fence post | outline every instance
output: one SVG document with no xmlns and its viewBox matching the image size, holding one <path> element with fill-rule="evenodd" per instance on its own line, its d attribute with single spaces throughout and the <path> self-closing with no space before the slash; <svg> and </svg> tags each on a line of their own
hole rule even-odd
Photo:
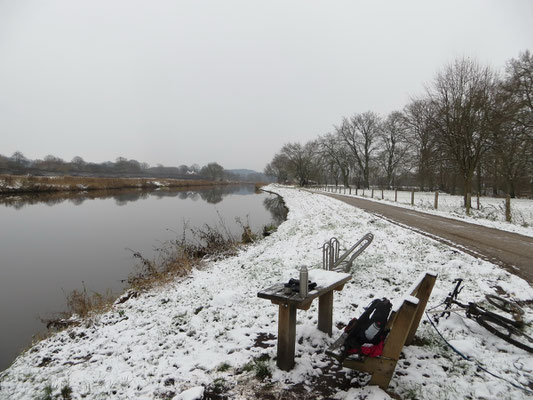
<svg viewBox="0 0 533 400">
<path fill-rule="evenodd" d="M 477 196 L 477 210 L 481 209 L 480 208 L 480 194 L 478 191 Z"/>
<path fill-rule="evenodd" d="M 374 189 L 372 189 L 371 192 L 371 198 L 374 198 Z"/>
<path fill-rule="evenodd" d="M 413 190 L 412 189 L 411 196 L 411 205 L 415 206 L 414 205 L 415 191 Z"/>
<path fill-rule="evenodd" d="M 357 197 L 358 194 L 358 188 L 356 188 L 356 192 L 355 193 Z"/>
<path fill-rule="evenodd" d="M 351 187 L 349 187 L 349 193 L 351 196 Z"/>
<path fill-rule="evenodd" d="M 395 200 L 393 201 L 397 202 L 397 195 L 398 191 L 399 190 L 395 189 Z"/>
<path fill-rule="evenodd" d="M 511 199 L 509 195 L 506 196 L 505 207 L 505 214 L 506 220 L 507 222 L 511 222 Z"/>
<path fill-rule="evenodd" d="M 439 192 L 437 191 L 435 192 L 434 207 L 436 209 L 438 209 L 438 202 Z"/>
<path fill-rule="evenodd" d="M 384 191 L 382 188 L 381 192 L 381 196 L 382 194 L 381 199 L 384 200 Z"/>
<path fill-rule="evenodd" d="M 467 193 L 466 208 L 466 214 L 469 215 L 470 215 L 471 201 L 471 193 Z"/>
<path fill-rule="evenodd" d="M 362 197 L 366 196 L 365 195 L 365 188 L 363 188 Z"/>
</svg>

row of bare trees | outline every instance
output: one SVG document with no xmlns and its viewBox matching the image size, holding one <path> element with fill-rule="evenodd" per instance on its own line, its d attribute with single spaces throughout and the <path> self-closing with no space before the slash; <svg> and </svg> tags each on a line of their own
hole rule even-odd
<svg viewBox="0 0 533 400">
<path fill-rule="evenodd" d="M 94 163 L 85 161 L 82 157 L 76 156 L 69 162 L 52 155 L 47 155 L 42 159 L 32 160 L 27 158 L 20 151 L 16 151 L 9 157 L 0 154 L 0 174 L 62 175 L 111 176 L 148 177 L 154 177 L 188 179 L 196 179 L 200 178 L 210 180 L 250 181 L 255 182 L 267 179 L 264 175 L 256 174 L 243 175 L 234 173 L 225 169 L 220 164 L 213 162 L 207 164 L 200 168 L 199 164 L 183 165 L 176 167 L 164 166 L 160 164 L 152 166 L 145 162 L 119 157 L 113 162 Z"/>
<path fill-rule="evenodd" d="M 384 117 L 370 111 L 346 117 L 330 132 L 304 144 L 286 143 L 265 168 L 265 174 L 276 177 L 279 182 L 294 181 L 301 185 L 312 183 L 325 183 L 349 185 L 366 188 L 373 186 L 388 188 L 404 186 L 416 187 L 422 190 L 439 190 L 453 193 L 462 192 L 466 200 L 466 193 L 509 194 L 514 197 L 520 192 L 533 193 L 533 55 L 526 51 L 517 58 L 509 60 L 502 75 L 470 58 L 461 58 L 444 67 L 420 97 L 412 99 L 401 111 L 395 111 Z"/>
</svg>

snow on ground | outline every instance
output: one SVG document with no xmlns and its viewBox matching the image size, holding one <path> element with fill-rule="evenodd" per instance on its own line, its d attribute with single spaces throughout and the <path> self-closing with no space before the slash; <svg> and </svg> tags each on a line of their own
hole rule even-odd
<svg viewBox="0 0 533 400">
<path fill-rule="evenodd" d="M 411 191 L 397 191 L 397 201 L 395 201 L 395 190 L 384 190 L 382 200 L 382 191 L 376 189 L 372 198 L 372 190 L 365 190 L 359 189 L 357 196 L 353 187 L 350 195 L 348 188 L 344 194 L 344 188 L 338 187 L 332 187 L 335 193 L 353 197 L 365 198 L 367 200 L 383 202 L 396 206 L 456 219 L 485 226 L 533 237 L 533 200 L 525 199 L 511 199 L 511 223 L 505 221 L 505 198 L 480 197 L 479 211 L 477 207 L 477 199 L 474 195 L 471 200 L 472 206 L 470 216 L 466 216 L 466 210 L 463 205 L 463 197 L 459 195 L 452 195 L 440 192 L 438 199 L 438 209 L 434 209 L 435 192 L 415 192 L 414 206 L 411 205 Z"/>
<path fill-rule="evenodd" d="M 116 305 L 109 311 L 86 322 L 81 326 L 70 328 L 36 344 L 18 358 L 10 368 L 0 374 L 0 399 L 32 399 L 42 396 L 46 387 L 53 387 L 56 395 L 64 385 L 72 388 L 72 398 L 114 398 L 118 399 L 153 398 L 196 399 L 201 397 L 206 387 L 218 388 L 230 399 L 262 398 L 261 393 L 300 389 L 296 398 L 320 398 L 318 383 L 331 361 L 323 352 L 341 332 L 337 324 L 346 323 L 376 296 L 394 299 L 402 295 L 424 270 L 438 272 L 438 278 L 427 308 L 437 307 L 451 289 L 453 278 L 463 278 L 466 286 L 460 296 L 461 301 L 482 300 L 484 294 L 504 291 L 515 300 L 533 300 L 533 289 L 523 280 L 485 261 L 479 260 L 420 235 L 392 224 L 331 198 L 290 188 L 270 187 L 283 196 L 289 209 L 288 220 L 272 235 L 244 249 L 238 256 L 210 263 L 206 267 L 163 287 L 159 287 Z M 275 365 L 277 322 L 277 306 L 256 296 L 258 291 L 280 281 L 282 276 L 298 276 L 297 268 L 303 264 L 314 270 L 321 267 L 323 242 L 335 235 L 346 249 L 368 231 L 376 237 L 371 245 L 354 263 L 352 279 L 343 290 L 334 294 L 334 334 L 332 338 L 317 330 L 317 302 L 307 311 L 298 310 L 296 365 L 291 372 L 279 371 Z M 417 345 L 406 346 L 388 390 L 404 398 L 447 399 L 471 398 L 500 399 L 527 399 L 532 395 L 482 371 L 472 362 L 465 361 L 447 347 L 428 323 L 420 323 Z M 459 313 L 453 313 L 449 319 L 441 319 L 439 330 L 454 346 L 476 360 L 493 373 L 519 386 L 533 386 L 533 356 L 503 341 Z M 331 397 L 339 399 L 390 399 L 389 394 L 376 387 L 365 386 L 365 374 L 344 370 L 353 385 L 343 391 L 330 381 Z M 260 381 L 248 366 L 261 356 L 272 373 L 271 380 Z M 530 336 L 532 332 L 533 311 L 528 308 L 525 318 Z M 255 342 L 259 335 L 265 339 L 260 346 Z M 291 398 L 286 394 L 277 398 Z"/>
</svg>

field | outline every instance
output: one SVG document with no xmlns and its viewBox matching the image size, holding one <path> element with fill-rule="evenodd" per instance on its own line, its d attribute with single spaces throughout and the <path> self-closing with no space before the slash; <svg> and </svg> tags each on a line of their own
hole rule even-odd
<svg viewBox="0 0 533 400">
<path fill-rule="evenodd" d="M 377 201 L 382 201 L 397 206 L 414 209 L 430 213 L 464 220 L 470 222 L 526 235 L 533 236 L 533 200 L 527 199 L 511 199 L 511 222 L 505 222 L 505 198 L 479 197 L 479 210 L 476 196 L 472 197 L 470 215 L 466 215 L 466 210 L 463 204 L 463 197 L 458 195 L 452 195 L 440 192 L 438 196 L 438 209 L 434 209 L 435 192 L 415 192 L 414 205 L 411 205 L 411 191 L 397 191 L 397 201 L 395 201 L 395 190 L 375 190 L 372 198 L 372 189 L 359 189 L 356 196 Z M 350 195 L 348 189 L 338 188 L 331 187 L 334 193 Z M 352 189 L 351 196 L 355 196 L 355 189 Z"/>
</svg>

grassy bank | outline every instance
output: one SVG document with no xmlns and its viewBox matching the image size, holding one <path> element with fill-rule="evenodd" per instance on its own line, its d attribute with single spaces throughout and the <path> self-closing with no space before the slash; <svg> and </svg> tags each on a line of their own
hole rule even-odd
<svg viewBox="0 0 533 400">
<path fill-rule="evenodd" d="M 119 189 L 139 188 L 144 189 L 192 187 L 203 186 L 211 186 L 225 184 L 230 184 L 226 182 L 200 180 L 156 179 L 157 178 L 112 178 L 90 177 L 64 176 L 43 177 L 39 176 L 26 176 L 0 175 L 0 194 L 9 194 L 50 192 L 108 190 Z"/>
</svg>

